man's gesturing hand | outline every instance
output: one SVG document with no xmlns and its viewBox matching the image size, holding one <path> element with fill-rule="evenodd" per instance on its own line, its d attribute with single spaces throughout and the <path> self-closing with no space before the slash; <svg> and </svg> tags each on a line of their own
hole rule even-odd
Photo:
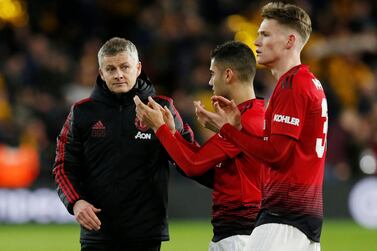
<svg viewBox="0 0 377 251">
<path fill-rule="evenodd" d="M 89 230 L 99 230 L 101 225 L 101 223 L 96 214 L 97 213 L 101 212 L 101 209 L 96 208 L 91 204 L 84 200 L 79 200 L 74 204 L 73 209 L 74 215 L 77 222 L 85 228 Z"/>
</svg>

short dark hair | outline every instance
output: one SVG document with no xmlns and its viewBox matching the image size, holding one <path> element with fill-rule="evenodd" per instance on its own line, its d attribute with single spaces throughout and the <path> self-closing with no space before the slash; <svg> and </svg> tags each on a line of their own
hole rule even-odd
<svg viewBox="0 0 377 251">
<path fill-rule="evenodd" d="M 254 79 L 256 72 L 256 60 L 253 51 L 245 44 L 240 42 L 234 41 L 230 41 L 216 47 L 211 53 L 211 59 L 213 59 L 216 64 L 220 64 L 220 67 L 227 68 L 228 67 L 237 72 L 238 77 L 240 81 L 244 82 L 251 81 Z"/>
<path fill-rule="evenodd" d="M 272 19 L 277 21 L 282 24 L 286 25 L 291 28 L 298 32 L 303 40 L 304 44 L 306 43 L 310 36 L 312 29 L 311 19 L 307 13 L 301 8 L 297 6 L 292 4 L 288 4 L 281 2 L 271 2 L 262 7 L 262 12 L 261 14 L 263 18 Z"/>
<path fill-rule="evenodd" d="M 136 46 L 130 41 L 126 39 L 117 37 L 113 37 L 104 43 L 100 49 L 98 53 L 98 60 L 100 68 L 101 66 L 102 61 L 105 56 L 114 56 L 118 54 L 118 53 L 127 52 L 130 56 L 135 57 L 137 61 L 138 59 L 138 52 Z"/>
</svg>

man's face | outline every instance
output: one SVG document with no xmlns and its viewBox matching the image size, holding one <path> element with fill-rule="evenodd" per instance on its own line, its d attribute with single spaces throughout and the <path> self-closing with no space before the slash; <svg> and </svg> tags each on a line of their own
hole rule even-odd
<svg viewBox="0 0 377 251">
<path fill-rule="evenodd" d="M 224 70 L 222 70 L 222 69 L 212 58 L 211 62 L 210 69 L 211 78 L 210 76 L 209 84 L 212 88 L 214 95 L 221 96 L 226 96 L 227 94 L 227 86 L 226 84 Z"/>
<path fill-rule="evenodd" d="M 126 93 L 134 87 L 137 78 L 140 74 L 141 70 L 141 63 L 137 59 L 126 52 L 122 52 L 112 56 L 104 56 L 99 70 L 102 80 L 105 81 L 107 86 L 111 92 L 119 94 L 120 93 Z"/>
<path fill-rule="evenodd" d="M 273 67 L 277 62 L 283 58 L 286 48 L 287 41 L 288 37 L 286 29 L 288 29 L 273 19 L 264 19 L 261 24 L 258 31 L 258 37 L 254 43 L 256 47 L 257 63 L 264 65 L 268 67 Z"/>
</svg>

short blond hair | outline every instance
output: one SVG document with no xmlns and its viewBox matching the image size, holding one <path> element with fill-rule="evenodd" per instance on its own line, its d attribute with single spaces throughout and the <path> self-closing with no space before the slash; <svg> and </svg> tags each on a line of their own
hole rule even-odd
<svg viewBox="0 0 377 251">
<path fill-rule="evenodd" d="M 293 29 L 298 32 L 302 39 L 304 44 L 308 41 L 309 38 L 312 31 L 312 27 L 311 20 L 308 14 L 301 8 L 297 6 L 292 4 L 288 4 L 280 2 L 271 2 L 262 7 L 262 12 L 261 14 L 263 18 L 269 19 L 273 19 L 277 21 L 281 24 L 285 25 Z"/>
</svg>

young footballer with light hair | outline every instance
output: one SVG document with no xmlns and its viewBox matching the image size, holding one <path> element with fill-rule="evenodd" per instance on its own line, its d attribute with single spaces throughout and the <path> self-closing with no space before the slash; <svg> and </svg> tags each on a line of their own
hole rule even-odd
<svg viewBox="0 0 377 251">
<path fill-rule="evenodd" d="M 264 139 L 257 138 L 239 130 L 240 120 L 240 114 L 234 102 L 219 96 L 213 98 L 217 110 L 213 113 L 199 107 L 198 115 L 209 128 L 220 129 L 220 134 L 241 149 L 245 153 L 258 159 L 267 164 L 264 170 L 264 181 L 262 185 L 262 200 L 261 211 L 257 220 L 256 227 L 250 237 L 245 250 L 262 251 L 320 251 L 320 237 L 323 218 L 322 197 L 322 189 L 326 148 L 326 141 L 328 124 L 327 105 L 326 97 L 320 82 L 310 71 L 308 66 L 301 64 L 300 54 L 311 33 L 311 20 L 307 13 L 296 5 L 274 2 L 266 5 L 262 8 L 262 14 L 263 20 L 258 31 L 258 36 L 255 42 L 258 63 L 269 68 L 277 81 L 275 88 L 269 102 L 265 117 Z"/>
</svg>

